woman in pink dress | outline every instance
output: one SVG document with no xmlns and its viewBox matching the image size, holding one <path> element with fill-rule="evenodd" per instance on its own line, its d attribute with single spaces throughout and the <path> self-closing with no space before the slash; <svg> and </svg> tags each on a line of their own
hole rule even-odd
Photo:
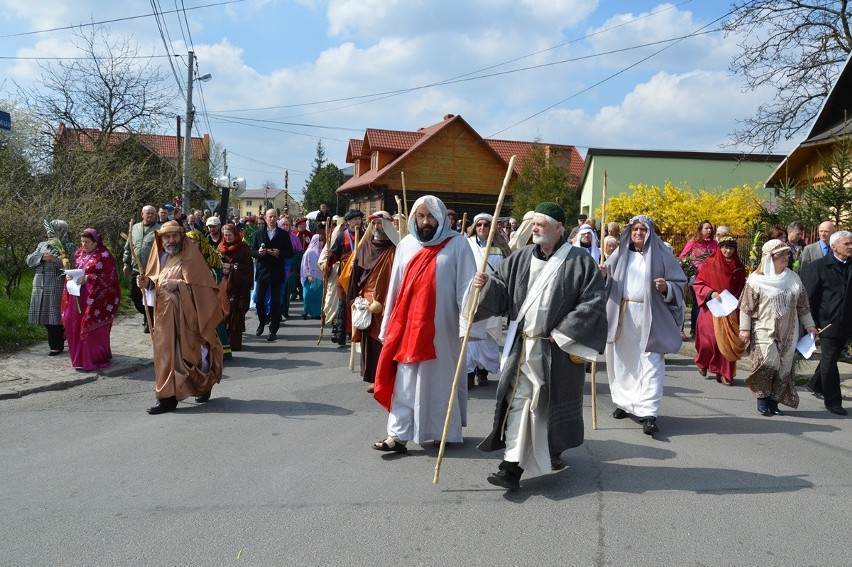
<svg viewBox="0 0 852 567">
<path fill-rule="evenodd" d="M 681 260 L 687 259 L 695 270 L 691 273 L 686 270 L 689 281 L 688 287 L 692 293 L 692 305 L 690 321 L 691 325 L 690 330 L 693 337 L 695 336 L 697 319 L 699 310 L 698 305 L 692 285 L 698 269 L 705 259 L 709 257 L 718 248 L 718 244 L 715 239 L 715 226 L 708 220 L 704 220 L 699 223 L 695 234 L 687 243 L 684 247 L 679 256 Z"/>
<path fill-rule="evenodd" d="M 80 289 L 80 296 L 70 295 L 67 289 L 63 292 L 62 309 L 62 319 L 66 334 L 72 365 L 75 369 L 90 371 L 109 366 L 112 355 L 110 345 L 110 333 L 113 321 L 119 310 L 120 290 L 115 260 L 104 244 L 102 236 L 93 228 L 86 228 L 80 233 L 81 245 L 74 255 L 75 268 L 83 271 L 83 275 L 75 279 Z M 68 275 L 67 280 L 73 279 Z"/>
</svg>

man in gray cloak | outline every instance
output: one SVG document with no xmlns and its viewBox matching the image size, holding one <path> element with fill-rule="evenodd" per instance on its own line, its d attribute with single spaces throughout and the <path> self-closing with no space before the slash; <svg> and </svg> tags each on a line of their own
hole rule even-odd
<svg viewBox="0 0 852 567">
<path fill-rule="evenodd" d="M 510 324 L 503 356 L 493 429 L 479 447 L 486 451 L 505 450 L 498 472 L 488 475 L 488 483 L 511 490 L 519 488 L 519 480 L 524 471 L 535 473 L 563 468 L 561 452 L 582 444 L 584 435 L 582 408 L 586 360 L 595 360 L 605 347 L 606 327 L 604 280 L 597 265 L 589 254 L 564 240 L 565 212 L 555 203 L 544 202 L 536 207 L 533 219 L 533 244 L 518 250 L 500 264 L 492 276 L 478 271 L 471 284 L 482 289 L 475 321 L 508 313 Z"/>
</svg>

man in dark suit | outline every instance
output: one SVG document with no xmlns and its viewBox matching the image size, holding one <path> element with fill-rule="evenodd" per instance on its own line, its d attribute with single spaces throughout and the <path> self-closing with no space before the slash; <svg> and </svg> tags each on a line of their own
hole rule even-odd
<svg viewBox="0 0 852 567">
<path fill-rule="evenodd" d="M 265 325 L 269 323 L 269 334 L 266 341 L 275 341 L 280 324 L 280 293 L 284 278 L 284 260 L 293 256 L 292 244 L 288 232 L 278 228 L 277 223 L 278 216 L 275 209 L 268 209 L 264 215 L 265 227 L 259 227 L 255 233 L 252 249 L 252 256 L 257 259 L 255 279 L 257 283 L 256 290 L 256 302 L 258 317 L 260 322 L 256 333 L 257 337 L 263 334 Z M 271 304 L 267 313 L 267 294 L 271 289 Z"/>
<path fill-rule="evenodd" d="M 821 353 L 820 362 L 807 388 L 818 397 L 822 397 L 828 410 L 836 415 L 847 415 L 847 410 L 842 407 L 842 398 L 839 378 L 838 361 L 846 341 L 852 338 L 852 262 L 852 231 L 837 231 L 830 238 L 831 253 L 813 262 L 805 273 L 804 283 L 807 290 L 812 314 L 817 327 L 823 330 L 820 335 Z"/>
</svg>

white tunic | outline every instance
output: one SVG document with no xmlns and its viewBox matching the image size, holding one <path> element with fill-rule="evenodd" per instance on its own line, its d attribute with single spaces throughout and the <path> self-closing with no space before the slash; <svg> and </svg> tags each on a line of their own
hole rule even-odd
<svg viewBox="0 0 852 567">
<path fill-rule="evenodd" d="M 660 353 L 642 352 L 642 330 L 645 324 L 643 304 L 648 277 L 646 259 L 641 253 L 629 251 L 629 262 L 623 294 L 624 305 L 621 334 L 611 348 L 607 348 L 607 369 L 613 403 L 618 407 L 640 418 L 657 416 L 663 394 L 665 371 L 664 355 Z"/>
<path fill-rule="evenodd" d="M 475 371 L 477 367 L 483 368 L 489 373 L 498 373 L 500 363 L 500 347 L 498 343 L 501 337 L 503 328 L 501 317 L 491 317 L 485 321 L 487 332 L 480 340 L 469 340 L 466 358 L 466 371 L 470 373 Z M 500 249 L 493 246 L 488 256 L 485 271 L 489 274 L 494 273 L 498 265 L 504 259 Z M 482 266 L 482 260 L 485 252 L 484 243 L 481 247 L 475 234 L 467 239 L 475 258 L 477 270 Z"/>
<path fill-rule="evenodd" d="M 460 311 L 464 294 L 476 270 L 473 254 L 464 238 L 457 234 L 437 255 L 435 330 L 434 343 L 437 359 L 418 363 L 398 364 L 388 423 L 388 434 L 404 441 L 413 441 L 419 444 L 431 440 L 441 440 L 452 384 L 461 349 L 460 337 L 465 333 L 460 324 Z M 414 235 L 408 235 L 399 242 L 390 277 L 389 291 L 385 308 L 387 313 L 391 313 L 397 298 L 405 266 L 422 247 Z M 462 427 L 466 425 L 467 393 L 467 380 L 459 380 L 456 401 L 452 414 L 447 442 L 463 442 Z M 384 317 L 379 340 L 384 340 L 389 317 Z"/>
</svg>

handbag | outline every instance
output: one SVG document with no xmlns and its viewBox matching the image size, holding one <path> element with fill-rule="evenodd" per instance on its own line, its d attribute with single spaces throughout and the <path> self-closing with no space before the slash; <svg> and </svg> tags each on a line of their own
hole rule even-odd
<svg viewBox="0 0 852 567">
<path fill-rule="evenodd" d="M 372 322 L 372 313 L 370 310 L 370 303 L 365 297 L 356 297 L 352 303 L 352 323 L 353 327 L 359 330 L 365 330 L 369 328 Z"/>
</svg>

